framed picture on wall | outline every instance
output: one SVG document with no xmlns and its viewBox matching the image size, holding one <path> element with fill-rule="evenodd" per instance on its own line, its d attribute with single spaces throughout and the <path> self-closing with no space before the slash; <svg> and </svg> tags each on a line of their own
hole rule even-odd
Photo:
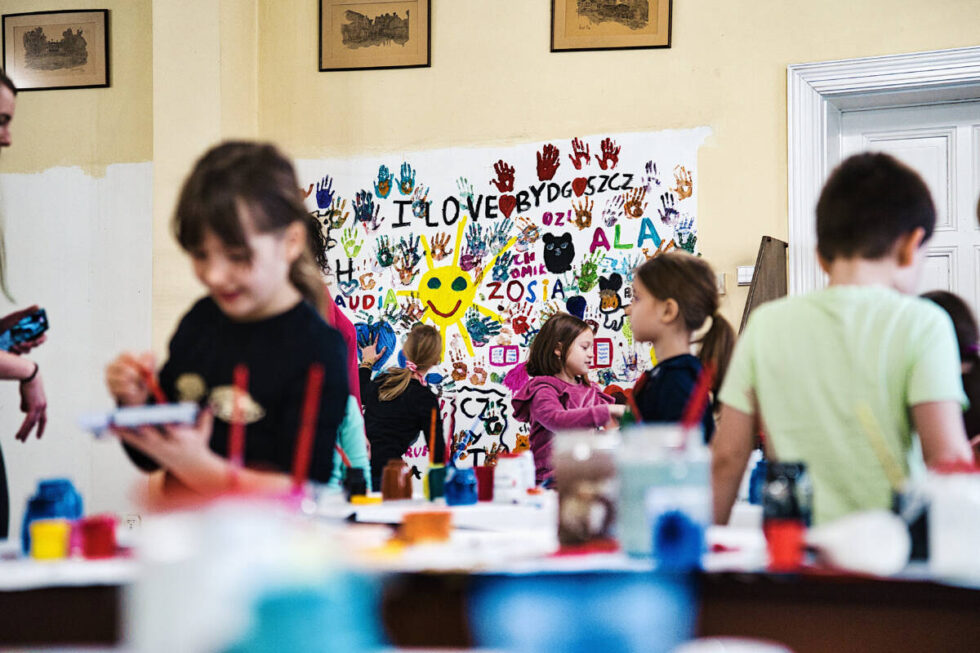
<svg viewBox="0 0 980 653">
<path fill-rule="evenodd" d="M 672 0 L 552 0 L 552 21 L 551 52 L 568 51 L 652 48 L 670 48 Z"/>
<path fill-rule="evenodd" d="M 110 86 L 109 69 L 109 10 L 87 10 L 51 11 L 3 15 L 3 69 L 21 91 L 106 87 Z"/>
<path fill-rule="evenodd" d="M 395 68 L 428 67 L 430 63 L 430 0 L 320 0 L 319 71 L 360 70 Z"/>
</svg>

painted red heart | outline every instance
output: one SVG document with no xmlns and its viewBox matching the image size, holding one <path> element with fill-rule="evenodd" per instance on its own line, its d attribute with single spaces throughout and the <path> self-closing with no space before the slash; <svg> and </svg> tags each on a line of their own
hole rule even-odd
<svg viewBox="0 0 980 653">
<path fill-rule="evenodd" d="M 500 195 L 498 203 L 500 209 L 507 219 L 510 217 L 516 207 L 517 201 L 513 195 L 505 195 Z"/>
<path fill-rule="evenodd" d="M 584 193 L 587 187 L 588 182 L 587 178 L 583 177 L 577 177 L 572 182 L 572 188 L 576 196 L 579 197 Z"/>
</svg>

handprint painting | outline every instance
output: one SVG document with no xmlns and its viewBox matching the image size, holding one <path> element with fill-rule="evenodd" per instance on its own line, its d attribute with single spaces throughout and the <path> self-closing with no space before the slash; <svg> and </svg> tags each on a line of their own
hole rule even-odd
<svg viewBox="0 0 980 653">
<path fill-rule="evenodd" d="M 475 279 L 458 265 L 460 245 L 466 221 L 465 216 L 458 221 L 455 255 L 451 264 L 435 267 L 432 253 L 426 239 L 422 235 L 422 239 L 428 271 L 421 278 L 418 289 L 411 292 L 401 290 L 398 294 L 418 297 L 425 309 L 420 318 L 422 322 L 431 321 L 439 327 L 443 337 L 443 355 L 445 359 L 448 327 L 455 327 L 461 335 L 469 356 L 474 356 L 473 342 L 469 331 L 464 324 L 463 318 L 471 306 L 497 323 L 504 321 L 499 315 L 490 309 L 474 302 L 477 290 L 483 279 L 485 271 L 492 266 L 495 260 L 516 242 L 516 237 L 510 239 L 485 267 L 480 270 Z"/>
<path fill-rule="evenodd" d="M 611 344 L 610 365 L 594 370 L 592 381 L 629 388 L 650 363 L 649 346 L 634 341 L 626 313 L 633 270 L 646 259 L 677 248 L 699 254 L 697 203 L 699 187 L 697 167 L 698 149 L 710 131 L 702 128 L 681 131 L 585 135 L 498 147 L 420 151 L 349 159 L 300 160 L 297 164 L 309 208 L 324 232 L 331 272 L 328 279 L 336 305 L 355 323 L 360 333 L 385 333 L 392 343 L 383 366 L 397 364 L 400 344 L 414 324 L 421 322 L 437 326 L 443 338 L 443 361 L 429 378 L 442 399 L 446 434 L 473 429 L 462 464 L 480 463 L 488 453 L 512 451 L 523 432 L 511 415 L 510 396 L 530 344 L 546 319 L 560 310 L 579 315 Z M 425 464 L 424 455 L 411 464 Z"/>
</svg>

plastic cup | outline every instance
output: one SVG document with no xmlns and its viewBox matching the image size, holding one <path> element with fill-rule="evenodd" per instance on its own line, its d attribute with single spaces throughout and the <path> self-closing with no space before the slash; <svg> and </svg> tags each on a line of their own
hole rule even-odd
<svg viewBox="0 0 980 653">
<path fill-rule="evenodd" d="M 31 544 L 31 556 L 38 560 L 57 560 L 67 558 L 71 525 L 69 521 L 62 519 L 45 519 L 31 522 L 30 526 Z"/>
<path fill-rule="evenodd" d="M 424 488 L 427 500 L 433 501 L 444 496 L 444 490 L 446 474 L 446 466 L 439 464 L 434 464 L 429 467 L 426 475 Z"/>
<path fill-rule="evenodd" d="M 81 533 L 81 546 L 83 556 L 87 559 L 112 558 L 116 552 L 116 519 L 110 515 L 98 515 L 80 520 L 79 525 Z"/>
<path fill-rule="evenodd" d="M 493 501 L 494 493 L 494 472 L 495 468 L 492 466 L 476 466 L 475 470 L 478 486 L 478 501 L 485 502 Z"/>
<path fill-rule="evenodd" d="M 776 572 L 790 572 L 799 570 L 803 562 L 804 548 L 804 540 L 806 528 L 802 520 L 798 519 L 770 519 L 764 523 L 763 528 L 767 543 L 767 547 L 769 554 L 769 570 Z"/>
</svg>

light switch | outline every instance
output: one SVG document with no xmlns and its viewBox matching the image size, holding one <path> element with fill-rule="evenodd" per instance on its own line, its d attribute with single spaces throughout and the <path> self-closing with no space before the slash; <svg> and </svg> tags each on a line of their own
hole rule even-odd
<svg viewBox="0 0 980 653">
<path fill-rule="evenodd" d="M 737 266 L 737 284 L 740 286 L 744 286 L 751 285 L 754 271 L 754 266 Z"/>
</svg>

